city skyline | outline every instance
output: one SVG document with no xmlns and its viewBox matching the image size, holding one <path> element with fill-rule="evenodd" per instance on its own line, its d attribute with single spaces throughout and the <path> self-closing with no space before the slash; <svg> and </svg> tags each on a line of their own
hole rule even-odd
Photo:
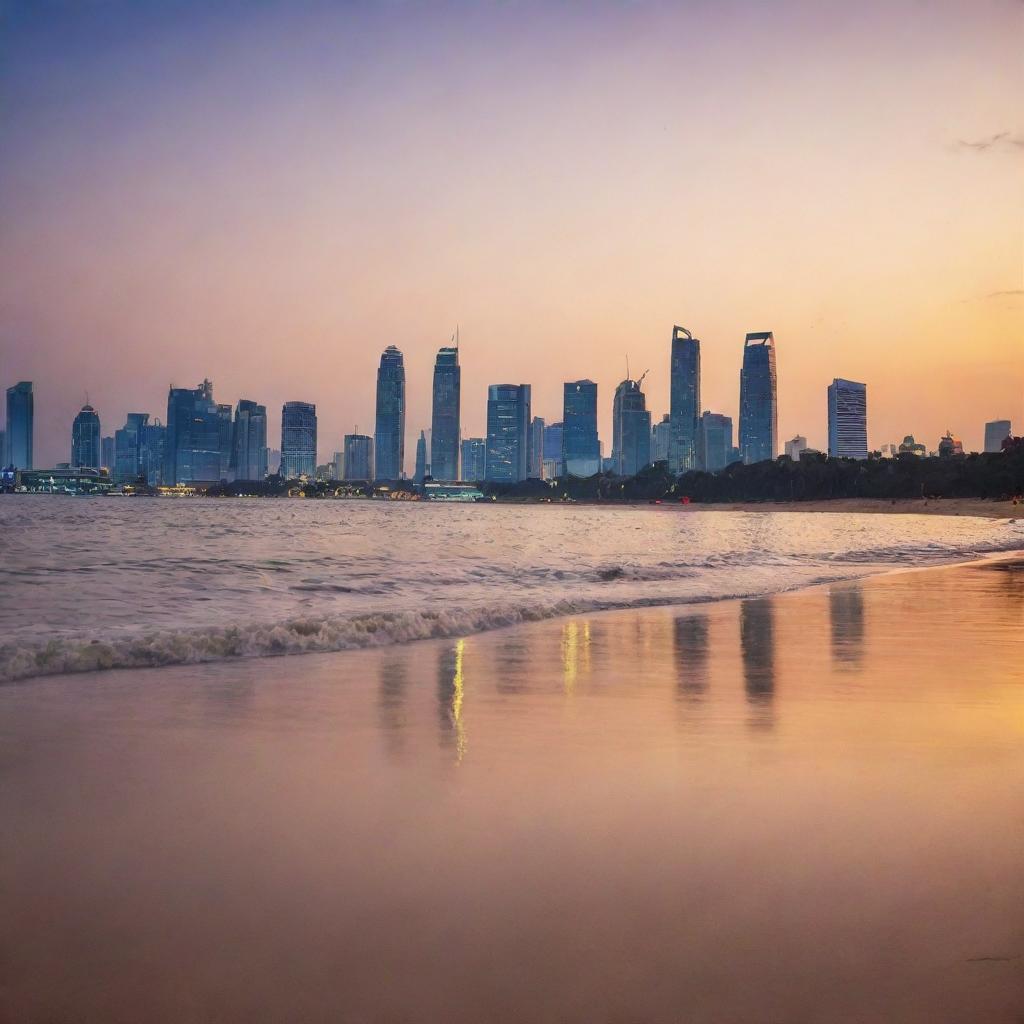
<svg viewBox="0 0 1024 1024">
<path fill-rule="evenodd" d="M 913 3 L 731 5 L 597 5 L 589 11 L 438 8 L 431 12 L 269 3 L 258 9 L 100 5 L 13 5 L 2 15 L 9 44 L 0 80 L 10 101 L 0 126 L 0 212 L 6 227 L 0 262 L 0 353 L 5 383 L 36 382 L 36 462 L 65 461 L 68 423 L 88 396 L 106 423 L 122 425 L 128 412 L 162 410 L 169 383 L 188 388 L 207 374 L 225 396 L 254 398 L 267 406 L 274 439 L 283 402 L 299 398 L 317 403 L 326 456 L 354 423 L 373 424 L 372 383 L 381 350 L 394 343 L 404 352 L 408 391 L 406 449 L 430 422 L 431 363 L 456 323 L 461 325 L 466 396 L 505 380 L 532 382 L 534 409 L 555 416 L 562 382 L 590 376 L 608 397 L 631 365 L 653 370 L 645 386 L 654 420 L 670 407 L 664 326 L 682 320 L 703 340 L 703 405 L 739 422 L 735 344 L 763 324 L 779 337 L 779 439 L 803 433 L 814 448 L 827 446 L 819 389 L 839 372 L 871 384 L 873 443 L 956 430 L 970 449 L 981 449 L 984 421 L 1001 416 L 1021 421 L 1023 278 L 1021 268 L 1020 3 L 931 4 L 927 19 Z M 484 436 L 486 401 L 463 401 L 462 436 Z M 680 38 L 689 40 L 690 75 L 667 77 Z M 600 436 L 611 438 L 611 402 L 598 409 Z"/>
</svg>

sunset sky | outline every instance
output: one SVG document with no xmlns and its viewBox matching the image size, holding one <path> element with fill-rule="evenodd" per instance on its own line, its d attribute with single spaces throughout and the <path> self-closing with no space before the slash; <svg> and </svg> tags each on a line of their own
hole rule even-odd
<svg viewBox="0 0 1024 1024">
<path fill-rule="evenodd" d="M 947 426 L 978 449 L 985 419 L 1008 417 L 1024 433 L 1024 10 L 1022 0 L 820 0 L 575 3 L 0 2 L 0 384 L 36 382 L 36 466 L 68 459 L 71 422 L 87 391 L 108 435 L 134 410 L 165 417 L 167 388 L 212 379 L 219 402 L 256 398 L 270 409 L 270 445 L 278 447 L 281 403 L 301 399 L 318 404 L 321 461 L 355 428 L 373 433 L 375 372 L 381 349 L 395 343 L 406 354 L 409 471 L 415 435 L 429 424 L 432 357 L 460 325 L 464 436 L 483 434 L 488 383 L 532 383 L 535 415 L 561 419 L 561 382 L 587 376 L 599 382 L 600 426 L 608 455 L 612 393 L 629 363 L 634 376 L 650 368 L 645 387 L 654 420 L 668 409 L 669 335 L 677 322 L 702 339 L 704 407 L 736 416 L 743 333 L 773 329 L 778 343 L 780 434 L 826 444 L 826 385 L 836 375 L 867 382 L 871 446 L 915 434 L 933 449 Z"/>
</svg>

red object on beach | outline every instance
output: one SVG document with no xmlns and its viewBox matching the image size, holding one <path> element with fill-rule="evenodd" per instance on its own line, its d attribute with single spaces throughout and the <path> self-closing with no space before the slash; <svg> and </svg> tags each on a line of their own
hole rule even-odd
<svg viewBox="0 0 1024 1024">
<path fill-rule="evenodd" d="M 690 504 L 690 499 L 687 495 L 680 498 L 680 503 L 686 505 Z"/>
</svg>

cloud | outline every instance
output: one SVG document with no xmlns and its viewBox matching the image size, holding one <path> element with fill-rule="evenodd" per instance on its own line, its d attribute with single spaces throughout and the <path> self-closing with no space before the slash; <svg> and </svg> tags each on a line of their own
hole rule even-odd
<svg viewBox="0 0 1024 1024">
<path fill-rule="evenodd" d="M 958 140 L 955 148 L 977 152 L 983 152 L 994 148 L 1001 151 L 1018 152 L 1024 155 L 1024 134 L 1003 131 L 989 136 L 971 140 Z"/>
</svg>

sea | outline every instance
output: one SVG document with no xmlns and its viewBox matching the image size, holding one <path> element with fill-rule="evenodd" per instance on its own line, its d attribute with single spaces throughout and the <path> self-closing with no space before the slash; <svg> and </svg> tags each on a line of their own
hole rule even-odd
<svg viewBox="0 0 1024 1024">
<path fill-rule="evenodd" d="M 0 681 L 111 668 L 157 666 L 335 651 L 467 635 L 518 623 L 596 611 L 753 597 L 896 570 L 969 560 L 1024 549 L 1024 521 L 952 516 L 796 513 L 781 511 L 702 511 L 691 506 L 454 505 L 347 500 L 95 498 L 13 495 L 0 498 Z"/>
</svg>

